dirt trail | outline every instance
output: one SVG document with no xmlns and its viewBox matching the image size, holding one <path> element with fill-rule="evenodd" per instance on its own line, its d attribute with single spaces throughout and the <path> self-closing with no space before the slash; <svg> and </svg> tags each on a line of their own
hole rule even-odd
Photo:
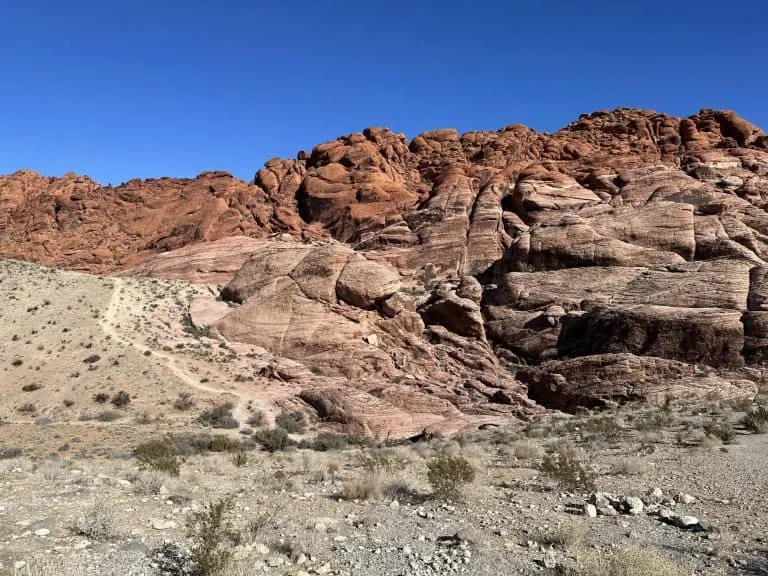
<svg viewBox="0 0 768 576">
<path fill-rule="evenodd" d="M 233 415 L 239 422 L 245 422 L 249 414 L 245 406 L 250 401 L 256 400 L 255 395 L 243 391 L 236 388 L 225 390 L 219 387 L 208 386 L 200 382 L 198 378 L 191 375 L 182 367 L 174 356 L 149 346 L 139 340 L 126 337 L 115 329 L 115 325 L 120 324 L 123 319 L 121 314 L 119 293 L 125 281 L 117 276 L 114 280 L 114 287 L 109 304 L 101 322 L 104 332 L 117 342 L 142 352 L 150 351 L 154 357 L 162 359 L 166 364 L 168 369 L 180 380 L 193 389 L 215 394 L 236 396 L 238 401 L 233 409 Z"/>
</svg>

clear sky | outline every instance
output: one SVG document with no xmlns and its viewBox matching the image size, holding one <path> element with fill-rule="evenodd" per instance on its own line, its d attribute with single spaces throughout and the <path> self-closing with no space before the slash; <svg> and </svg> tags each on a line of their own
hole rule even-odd
<svg viewBox="0 0 768 576">
<path fill-rule="evenodd" d="M 703 107 L 728 108 L 768 130 L 768 3 L 763 0 L 528 1 L 500 0 L 281 0 L 0 0 L 0 174 L 27 167 L 51 176 L 70 171 L 88 174 L 100 182 L 117 184 L 134 177 L 193 176 L 206 169 L 223 169 L 249 181 L 265 160 L 275 156 L 294 157 L 297 151 L 368 126 L 383 125 L 412 137 L 421 131 L 445 127 L 492 130 L 519 121 L 539 130 L 554 131 L 585 112 L 620 106 L 645 107 L 677 115 L 691 115 Z"/>
</svg>

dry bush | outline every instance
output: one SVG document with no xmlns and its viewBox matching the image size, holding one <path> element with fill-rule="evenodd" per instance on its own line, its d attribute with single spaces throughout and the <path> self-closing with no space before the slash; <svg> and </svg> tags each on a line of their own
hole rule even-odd
<svg viewBox="0 0 768 576">
<path fill-rule="evenodd" d="M 622 476 L 634 476 L 639 475 L 645 472 L 646 467 L 644 462 L 635 458 L 626 457 L 622 458 L 614 459 L 610 462 L 612 474 Z"/>
<path fill-rule="evenodd" d="M 583 576 L 683 576 L 688 573 L 684 571 L 669 559 L 648 548 L 633 548 L 627 547 L 614 550 L 604 556 L 593 558 L 586 562 L 585 566 L 576 570 L 574 575 Z"/>
<path fill-rule="evenodd" d="M 107 541 L 116 538 L 118 534 L 117 523 L 117 519 L 109 506 L 105 502 L 97 501 L 78 518 L 75 525 L 75 531 L 79 534 L 87 537 L 92 540 L 101 541 Z"/>
<path fill-rule="evenodd" d="M 582 463 L 579 451 L 573 446 L 565 443 L 556 453 L 545 456 L 540 466 L 540 470 L 548 477 L 554 480 L 563 488 L 567 490 L 575 490 L 580 489 L 591 491 L 595 489 L 595 475 L 586 465 Z"/>
<path fill-rule="evenodd" d="M 542 448 L 537 442 L 531 439 L 525 439 L 514 443 L 512 446 L 512 452 L 515 458 L 519 460 L 536 460 L 540 458 L 542 454 Z"/>
<path fill-rule="evenodd" d="M 42 557 L 38 558 L 33 558 L 25 561 L 25 565 L 19 568 L 14 569 L 13 576 L 77 576 L 81 573 L 79 569 L 65 564 L 63 559 L 54 557 Z"/>
<path fill-rule="evenodd" d="M 140 471 L 131 481 L 135 493 L 143 495 L 158 495 L 164 485 L 170 491 L 169 483 L 171 479 L 167 475 L 157 471 L 149 470 Z"/>
<path fill-rule="evenodd" d="M 362 475 L 344 482 L 342 496 L 348 500 L 368 500 L 380 496 L 380 482 L 378 476 L 372 473 L 366 473 Z"/>
<path fill-rule="evenodd" d="M 586 523 L 582 520 L 569 520 L 558 526 L 551 533 L 546 535 L 543 543 L 551 545 L 564 551 L 573 551 L 585 547 L 587 543 L 588 527 Z"/>
<path fill-rule="evenodd" d="M 62 462 L 50 458 L 45 460 L 37 467 L 37 471 L 40 473 L 47 484 L 52 485 L 56 484 L 60 481 L 62 473 Z"/>
</svg>

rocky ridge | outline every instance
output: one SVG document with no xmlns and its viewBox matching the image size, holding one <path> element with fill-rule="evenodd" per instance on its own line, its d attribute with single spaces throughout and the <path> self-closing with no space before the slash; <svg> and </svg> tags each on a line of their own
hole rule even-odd
<svg viewBox="0 0 768 576">
<path fill-rule="evenodd" d="M 410 140 L 383 128 L 373 128 L 320 145 L 292 160 L 271 159 L 249 184 L 222 172 L 207 172 L 194 179 L 135 180 L 117 187 L 102 187 L 85 177 L 44 178 L 26 171 L 0 178 L 0 255 L 92 272 L 146 275 L 221 285 L 220 297 L 231 306 L 202 301 L 191 308 L 191 317 L 223 338 L 260 346 L 279 356 L 300 361 L 317 377 L 307 382 L 296 401 L 330 421 L 378 436 L 415 434 L 430 427 L 451 431 L 470 421 L 478 424 L 513 414 L 524 417 L 543 406 L 567 410 L 638 400 L 661 401 L 668 395 L 754 396 L 754 380 L 768 347 L 768 310 L 765 285 L 768 224 L 768 135 L 731 112 L 705 110 L 685 119 L 630 108 L 588 114 L 550 136 L 515 124 L 494 132 L 431 131 Z"/>
</svg>

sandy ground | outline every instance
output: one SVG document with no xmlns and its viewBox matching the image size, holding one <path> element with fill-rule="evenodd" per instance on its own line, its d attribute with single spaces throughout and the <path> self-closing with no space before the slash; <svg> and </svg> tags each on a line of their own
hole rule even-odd
<svg viewBox="0 0 768 576">
<path fill-rule="evenodd" d="M 139 278 L 103 278 L 6 260 L 0 260 L 0 419 L 0 444 L 22 448 L 27 452 L 45 455 L 68 443 L 73 451 L 135 446 L 136 439 L 162 430 L 192 427 L 199 410 L 180 412 L 172 407 L 181 392 L 191 394 L 198 410 L 228 401 L 234 404 L 233 415 L 243 423 L 249 416 L 248 406 L 273 415 L 275 402 L 296 392 L 290 385 L 258 376 L 259 370 L 271 357 L 265 350 L 242 345 L 230 346 L 222 341 L 186 331 L 182 321 L 189 313 L 190 299 L 211 296 L 206 286 Z M 131 396 L 131 404 L 118 410 L 109 401 L 97 404 L 93 396 L 101 392 L 111 398 L 121 390 Z"/>
</svg>

